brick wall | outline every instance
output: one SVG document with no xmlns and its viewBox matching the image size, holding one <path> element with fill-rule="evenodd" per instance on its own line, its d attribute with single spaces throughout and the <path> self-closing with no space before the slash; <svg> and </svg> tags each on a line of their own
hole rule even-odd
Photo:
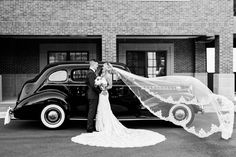
<svg viewBox="0 0 236 157">
<path fill-rule="evenodd" d="M 2 94 L 3 100 L 8 100 L 13 98 L 15 99 L 18 95 L 23 85 L 26 81 L 35 77 L 37 75 L 35 74 L 3 74 L 2 77 L 2 83 L 3 81 L 2 88 Z"/>
<path fill-rule="evenodd" d="M 219 36 L 216 36 L 215 43 L 215 51 L 216 56 L 215 67 L 215 72 L 218 73 L 232 73 L 233 71 L 233 38 L 233 34 L 229 34 L 229 33 L 227 34 L 223 34 Z"/>
<path fill-rule="evenodd" d="M 218 34 L 232 22 L 233 5 L 232 0 L 225 1 L 219 0 L 202 0 L 179 2 L 163 2 L 152 0 L 144 2 L 140 1 L 122 0 L 78 0 L 60 0 L 56 1 L 50 0 L 47 1 L 41 0 L 34 1 L 30 0 L 18 1 L 20 0 L 5 0 L 0 2 L 1 12 L 0 16 L 1 28 L 1 33 L 6 34 L 112 34 L 155 34 L 162 35 L 171 34 Z"/>
<path fill-rule="evenodd" d="M 195 69 L 194 71 L 195 66 L 194 65 L 195 61 L 194 60 L 194 51 L 195 53 L 194 46 L 194 40 L 174 40 L 175 49 L 174 58 L 174 72 L 177 73 L 194 73 Z"/>
<path fill-rule="evenodd" d="M 205 73 L 207 70 L 207 66 L 206 61 L 207 63 L 206 54 L 206 47 L 205 43 L 197 42 L 195 44 L 195 60 L 194 58 L 195 66 L 195 72 L 198 73 Z"/>
<path fill-rule="evenodd" d="M 116 35 L 219 35 L 223 35 L 225 39 L 230 39 L 231 32 L 233 25 L 233 0 L 213 0 L 167 1 L 158 1 L 152 0 L 148 1 L 114 0 L 83 0 L 79 1 L 75 0 L 62 0 L 54 1 L 36 0 L 38 1 L 26 0 L 22 1 L 16 0 L 5 0 L 0 2 L 0 34 L 27 35 L 102 35 L 103 39 L 103 52 L 108 53 L 103 56 L 103 59 L 110 60 L 115 60 L 116 43 L 114 43 Z M 227 33 L 224 29 L 230 30 Z M 112 58 L 108 56 L 113 55 Z"/>
<path fill-rule="evenodd" d="M 1 46 L 0 50 L 1 54 L 0 59 L 0 74 L 2 77 L 2 89 L 0 89 L 2 93 L 0 93 L 2 96 L 3 100 L 12 99 L 12 98 L 16 98 L 24 82 L 30 79 L 36 75 L 39 71 L 39 58 L 38 43 L 36 43 L 32 40 L 18 39 L 9 39 L 1 38 L 0 40 Z"/>
<path fill-rule="evenodd" d="M 34 42 L 31 40 L 22 40 L 6 39 L 0 39 L 1 47 L 0 52 L 1 50 L 0 65 L 0 74 L 23 74 L 38 73 L 39 71 L 39 59 L 38 44 Z"/>
</svg>

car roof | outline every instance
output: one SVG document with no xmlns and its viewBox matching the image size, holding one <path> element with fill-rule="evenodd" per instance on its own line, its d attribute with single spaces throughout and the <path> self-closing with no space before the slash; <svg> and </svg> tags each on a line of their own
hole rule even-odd
<svg viewBox="0 0 236 157">
<path fill-rule="evenodd" d="M 45 66 L 46 67 L 42 70 L 45 71 L 45 70 L 50 68 L 52 67 L 61 66 L 66 65 L 64 66 L 71 65 L 77 65 L 75 64 L 80 65 L 84 65 L 82 64 L 87 65 L 89 65 L 89 61 L 67 61 L 65 62 L 64 60 L 63 62 L 59 62 L 51 63 Z M 127 66 L 125 64 L 117 62 L 108 62 L 112 64 L 112 65 L 116 65 L 121 66 L 127 69 Z M 102 61 L 98 61 L 98 65 L 99 63 L 100 65 L 106 63 Z"/>
</svg>

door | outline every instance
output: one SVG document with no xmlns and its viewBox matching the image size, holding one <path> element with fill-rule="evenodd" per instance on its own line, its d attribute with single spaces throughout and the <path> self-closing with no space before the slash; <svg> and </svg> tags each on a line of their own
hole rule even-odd
<svg viewBox="0 0 236 157">
<path fill-rule="evenodd" d="M 151 78 L 151 77 L 166 76 L 167 74 L 166 70 L 167 68 L 167 52 L 166 50 L 160 51 L 127 51 L 126 54 L 126 63 L 132 73 L 142 76 L 148 77 Z"/>
<path fill-rule="evenodd" d="M 142 76 L 146 76 L 146 66 L 145 62 L 146 64 L 145 57 L 146 59 L 145 51 L 127 51 L 126 54 L 126 64 L 129 68 L 132 73 Z"/>
<path fill-rule="evenodd" d="M 85 84 L 85 80 L 87 73 L 89 69 L 88 67 L 80 66 L 82 67 L 77 66 L 79 67 L 74 67 L 70 75 L 70 81 L 68 85 L 69 90 L 70 88 L 71 96 L 71 116 L 87 117 L 88 106 L 88 102 L 86 94 L 87 89 L 87 85 Z"/>
</svg>

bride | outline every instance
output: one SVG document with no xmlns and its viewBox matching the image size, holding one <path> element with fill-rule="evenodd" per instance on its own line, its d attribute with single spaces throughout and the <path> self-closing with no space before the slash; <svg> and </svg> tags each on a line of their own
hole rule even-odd
<svg viewBox="0 0 236 157">
<path fill-rule="evenodd" d="M 95 80 L 95 84 L 100 82 L 100 86 L 102 91 L 99 95 L 99 100 L 96 117 L 96 122 L 95 126 L 96 128 L 96 132 L 88 133 L 83 133 L 77 136 L 71 138 L 71 140 L 76 143 L 87 145 L 95 146 L 110 147 L 140 147 L 145 146 L 154 145 L 163 141 L 166 139 L 165 136 L 153 131 L 138 129 L 131 129 L 127 128 L 119 122 L 112 112 L 109 100 L 109 95 L 108 90 L 112 88 L 112 74 L 113 68 L 110 63 L 104 63 L 103 66 L 101 77 L 98 78 L 101 80 Z"/>
</svg>

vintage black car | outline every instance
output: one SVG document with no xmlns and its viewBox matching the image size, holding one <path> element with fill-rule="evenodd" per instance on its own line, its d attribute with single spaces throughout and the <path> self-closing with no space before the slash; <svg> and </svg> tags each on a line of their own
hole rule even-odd
<svg viewBox="0 0 236 157">
<path fill-rule="evenodd" d="M 45 127 L 52 129 L 59 128 L 68 120 L 73 120 L 77 119 L 82 120 L 86 120 L 87 116 L 87 107 L 86 88 L 85 80 L 86 74 L 89 69 L 89 62 L 59 62 L 57 63 L 49 64 L 34 78 L 25 82 L 20 92 L 15 106 L 12 112 L 15 118 L 19 119 L 36 120 L 40 120 Z M 127 86 L 113 73 L 113 88 L 109 90 L 109 97 L 112 110 L 119 120 L 143 120 L 158 119 L 157 117 L 152 115 L 149 111 L 142 106 L 137 98 Z M 196 107 L 182 104 L 181 105 L 177 104 L 175 105 L 171 104 L 169 110 L 161 114 L 168 116 L 171 112 L 176 120 L 177 121 L 182 121 L 187 119 L 186 123 L 191 124 L 194 118 L 195 113 L 199 111 Z M 112 66 L 128 71 L 130 70 L 123 64 L 119 63 L 112 63 Z M 166 104 L 157 99 L 157 103 L 161 103 L 164 105 Z M 100 68 L 104 62 L 99 62 Z"/>
</svg>

